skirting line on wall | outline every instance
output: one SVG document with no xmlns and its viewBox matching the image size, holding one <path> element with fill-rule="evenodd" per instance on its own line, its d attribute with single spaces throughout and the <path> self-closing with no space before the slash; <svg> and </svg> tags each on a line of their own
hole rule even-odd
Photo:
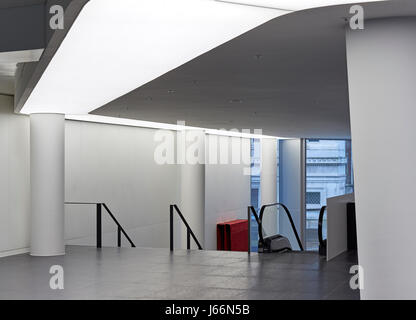
<svg viewBox="0 0 416 320">
<path fill-rule="evenodd" d="M 30 249 L 28 246 L 27 248 L 23 248 L 11 250 L 3 251 L 0 252 L 0 258 L 9 256 L 21 254 L 27 253 L 31 250 Z"/>
</svg>

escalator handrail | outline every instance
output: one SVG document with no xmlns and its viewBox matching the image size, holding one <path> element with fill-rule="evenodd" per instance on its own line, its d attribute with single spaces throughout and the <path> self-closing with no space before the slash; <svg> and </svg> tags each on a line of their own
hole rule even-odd
<svg viewBox="0 0 416 320">
<path fill-rule="evenodd" d="M 322 227 L 323 229 L 323 218 L 325 211 L 327 207 L 328 206 L 322 206 L 320 210 L 318 221 L 318 238 L 320 246 L 322 246 L 322 248 L 326 248 L 326 242 L 323 238 Z"/>
<path fill-rule="evenodd" d="M 301 251 L 304 251 L 303 246 L 302 244 L 299 236 L 292 218 L 292 216 L 289 210 L 284 204 L 280 203 L 275 203 L 271 204 L 263 205 L 260 210 L 260 214 L 258 220 L 258 231 L 261 243 L 264 243 L 263 230 L 262 226 L 262 222 L 264 211 L 266 208 L 276 206 L 281 206 L 284 210 L 290 222 L 293 231 L 297 240 L 299 247 Z"/>
<path fill-rule="evenodd" d="M 251 212 L 255 218 L 257 223 L 258 223 L 259 226 L 260 222 L 260 221 L 255 208 L 253 207 L 255 206 L 251 206 L 248 208 L 252 211 Z"/>
</svg>

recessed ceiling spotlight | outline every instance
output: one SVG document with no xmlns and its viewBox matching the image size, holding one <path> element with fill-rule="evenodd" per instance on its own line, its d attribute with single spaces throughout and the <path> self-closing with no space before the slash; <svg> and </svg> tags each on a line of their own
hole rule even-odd
<svg viewBox="0 0 416 320">
<path fill-rule="evenodd" d="M 253 57 L 257 60 L 260 60 L 263 56 L 261 54 L 257 54 Z"/>
<path fill-rule="evenodd" d="M 242 100 L 240 99 L 232 99 L 228 102 L 233 103 L 242 103 Z"/>
</svg>

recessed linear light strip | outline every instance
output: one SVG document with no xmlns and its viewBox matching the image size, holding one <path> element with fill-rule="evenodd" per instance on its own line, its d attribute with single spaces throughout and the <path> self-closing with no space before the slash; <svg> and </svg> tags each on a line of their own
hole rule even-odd
<svg viewBox="0 0 416 320">
<path fill-rule="evenodd" d="M 320 7 L 340 5 L 348 4 L 361 3 L 372 2 L 389 1 L 387 0 L 215 0 L 215 1 L 241 5 L 245 5 L 250 6 L 264 8 L 281 10 L 288 11 L 295 11 L 308 9 Z"/>
<path fill-rule="evenodd" d="M 238 5 L 244 5 L 249 6 L 275 10 L 286 11 L 289 13 L 295 11 L 291 9 L 286 9 L 278 7 L 273 4 L 269 4 L 270 1 L 261 1 L 258 3 L 253 3 L 253 1 L 235 0 L 236 1 L 230 0 L 215 0 L 213 1 L 221 2 Z"/>
<path fill-rule="evenodd" d="M 147 128 L 169 130 L 177 131 L 184 130 L 203 130 L 206 134 L 226 136 L 232 137 L 251 138 L 260 139 L 264 138 L 287 139 L 292 139 L 290 138 L 286 138 L 248 133 L 233 131 L 210 129 L 205 128 L 170 124 L 146 121 L 123 118 L 112 117 L 106 116 L 94 115 L 88 114 L 90 115 L 65 115 L 66 120 L 89 122 L 116 125 Z"/>
</svg>

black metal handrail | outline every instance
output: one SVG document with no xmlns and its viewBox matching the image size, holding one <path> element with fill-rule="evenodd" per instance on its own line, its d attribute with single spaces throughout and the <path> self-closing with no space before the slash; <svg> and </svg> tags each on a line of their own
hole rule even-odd
<svg viewBox="0 0 416 320">
<path fill-rule="evenodd" d="M 132 247 L 136 247 L 135 245 L 119 222 L 105 203 L 85 202 L 65 202 L 65 204 L 70 205 L 96 205 L 96 230 L 97 228 L 96 237 L 96 244 L 97 248 L 102 248 L 102 206 L 105 209 L 117 226 L 117 246 L 121 248 L 121 234 L 123 234 L 126 238 Z"/>
<path fill-rule="evenodd" d="M 324 250 L 326 247 L 326 238 L 324 241 L 323 236 L 322 230 L 323 228 L 323 219 L 325 211 L 327 207 L 328 206 L 322 206 L 320 210 L 318 221 L 318 236 L 319 244 Z"/>
<path fill-rule="evenodd" d="M 260 240 L 260 243 L 264 244 L 262 221 L 265 209 L 269 207 L 277 206 L 281 206 L 284 210 L 290 222 L 292 229 L 294 233 L 300 249 L 302 251 L 304 251 L 304 249 L 296 228 L 289 210 L 284 204 L 280 203 L 275 203 L 271 204 L 263 205 L 260 210 L 260 214 L 258 216 L 254 207 L 249 205 L 248 210 L 248 215 L 249 231 L 250 229 L 250 223 L 251 213 L 253 214 L 258 224 L 258 232 Z M 248 236 L 249 240 L 249 247 L 248 251 L 250 254 L 250 231 Z"/>
<path fill-rule="evenodd" d="M 181 212 L 176 204 L 172 205 L 170 205 L 170 251 L 174 251 L 174 241 L 173 237 L 174 235 L 174 228 L 173 221 L 174 211 L 176 210 L 177 213 L 185 225 L 187 229 L 187 250 L 190 250 L 190 237 L 192 236 L 193 239 L 197 245 L 199 250 L 203 250 L 203 249 L 192 230 Z"/>
</svg>

